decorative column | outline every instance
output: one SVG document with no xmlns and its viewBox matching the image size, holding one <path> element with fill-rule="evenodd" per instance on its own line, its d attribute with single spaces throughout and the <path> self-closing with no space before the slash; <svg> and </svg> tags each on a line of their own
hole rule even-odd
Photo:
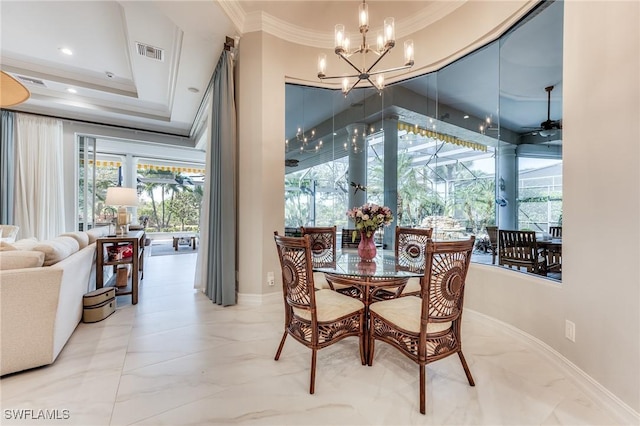
<svg viewBox="0 0 640 426">
<path fill-rule="evenodd" d="M 397 181 L 398 179 L 398 116 L 393 116 L 383 120 L 384 142 L 384 204 L 390 208 L 394 215 L 395 220 L 390 226 L 385 228 L 383 240 L 383 247 L 390 249 L 394 247 L 395 239 L 395 226 L 397 225 L 398 203 Z"/>
<path fill-rule="evenodd" d="M 517 211 L 518 182 L 516 145 L 506 144 L 498 147 L 496 178 L 497 176 L 496 187 L 496 225 L 501 229 L 516 230 L 518 225 L 518 209 Z"/>
<path fill-rule="evenodd" d="M 366 203 L 366 191 L 351 186 L 351 183 L 365 187 L 367 184 L 367 148 L 365 145 L 365 138 L 366 124 L 362 123 L 354 123 L 346 126 L 348 134 L 347 147 L 349 150 L 349 158 L 348 181 L 349 183 L 348 208 L 358 207 Z"/>
</svg>

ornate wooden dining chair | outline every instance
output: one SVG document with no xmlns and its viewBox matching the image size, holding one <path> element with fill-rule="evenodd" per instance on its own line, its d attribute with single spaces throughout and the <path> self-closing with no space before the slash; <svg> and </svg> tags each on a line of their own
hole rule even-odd
<svg viewBox="0 0 640 426">
<path fill-rule="evenodd" d="M 499 243 L 498 242 L 498 226 L 486 226 L 486 229 L 489 240 L 489 244 L 488 248 L 491 252 L 492 256 L 492 264 L 496 264 L 496 259 L 498 252 Z"/>
<path fill-rule="evenodd" d="M 403 297 L 372 303 L 370 307 L 369 366 L 373 364 L 375 340 L 379 340 L 388 343 L 419 365 L 420 377 L 420 412 L 425 415 L 426 364 L 454 354 L 458 354 L 470 386 L 476 386 L 462 352 L 461 325 L 466 277 L 476 237 L 472 236 L 469 240 L 461 241 L 427 242 L 425 254 L 425 271 L 422 281 L 421 297 Z"/>
<path fill-rule="evenodd" d="M 276 362 L 280 356 L 288 334 L 312 350 L 310 388 L 310 393 L 314 394 L 317 351 L 350 336 L 358 336 L 360 343 L 360 356 L 362 364 L 366 362 L 364 352 L 364 304 L 359 300 L 328 289 L 315 290 L 312 271 L 311 245 L 309 236 L 297 237 L 280 236 L 274 231 L 274 236 L 282 271 L 284 305 L 285 309 L 285 330 L 275 356 Z"/>
<path fill-rule="evenodd" d="M 549 229 L 549 233 L 551 237 L 555 239 L 558 238 L 562 238 L 562 226 L 550 226 Z"/>
<path fill-rule="evenodd" d="M 427 242 L 432 236 L 432 228 L 412 228 L 396 226 L 395 235 L 395 249 L 396 269 L 400 270 L 420 273 L 424 273 L 425 261 L 425 251 Z M 412 295 L 419 296 L 421 293 L 421 279 L 418 277 L 411 277 L 400 293 L 398 288 L 385 288 L 378 291 L 374 297 L 379 300 Z"/>
<path fill-rule="evenodd" d="M 335 268 L 336 262 L 336 226 L 331 227 L 301 227 L 301 236 L 309 235 L 311 247 L 313 267 L 320 267 Z M 313 272 L 315 287 L 320 289 L 325 288 L 332 288 L 326 279 L 324 273 L 320 272 Z"/>
<path fill-rule="evenodd" d="M 511 268 L 519 269 L 522 267 L 526 268 L 527 272 L 543 275 L 547 275 L 547 266 L 546 257 L 543 250 L 537 246 L 536 235 L 534 231 L 499 230 L 499 264 Z"/>
</svg>

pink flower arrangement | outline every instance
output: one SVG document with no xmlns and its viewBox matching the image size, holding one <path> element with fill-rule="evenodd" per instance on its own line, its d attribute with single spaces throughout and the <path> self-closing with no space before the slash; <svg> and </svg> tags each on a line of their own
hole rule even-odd
<svg viewBox="0 0 640 426">
<path fill-rule="evenodd" d="M 354 221 L 356 229 L 364 233 L 369 239 L 377 229 L 390 225 L 393 220 L 393 215 L 389 207 L 368 203 L 359 207 L 355 207 L 347 211 L 346 215 Z M 355 241 L 355 234 L 353 238 Z"/>
</svg>

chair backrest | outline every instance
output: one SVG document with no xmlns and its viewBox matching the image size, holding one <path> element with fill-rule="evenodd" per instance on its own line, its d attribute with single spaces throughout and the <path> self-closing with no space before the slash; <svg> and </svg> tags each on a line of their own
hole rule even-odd
<svg viewBox="0 0 640 426">
<path fill-rule="evenodd" d="M 301 309 L 311 311 L 312 318 L 315 318 L 315 292 L 313 276 L 310 243 L 309 236 L 299 237 L 293 237 L 279 236 L 276 230 L 274 237 L 282 270 L 283 290 L 285 305 L 289 307 L 285 313 L 290 316 L 293 308 Z"/>
<path fill-rule="evenodd" d="M 415 272 L 423 272 L 425 267 L 425 252 L 427 241 L 432 237 L 432 228 L 409 228 L 397 226 L 395 232 L 395 246 L 396 268 L 399 270 L 405 270 Z"/>
<path fill-rule="evenodd" d="M 335 267 L 336 261 L 336 226 L 331 227 L 301 227 L 302 236 L 307 235 L 309 236 L 310 244 L 312 255 L 312 260 L 314 267 Z"/>
<path fill-rule="evenodd" d="M 476 237 L 472 236 L 468 240 L 460 241 L 449 241 L 435 242 L 431 240 L 427 241 L 425 256 L 425 273 L 423 277 L 422 288 L 421 339 L 425 338 L 427 323 L 447 322 L 458 320 L 462 313 L 466 278 Z M 451 344 L 455 346 L 459 342 L 447 342 L 446 340 L 441 343 L 445 345 Z"/>
<path fill-rule="evenodd" d="M 2 224 L 4 225 L 0 225 L 0 237 L 3 241 L 10 242 L 14 242 L 16 239 L 19 229 L 19 227 L 14 225 L 6 225 Z"/>
<path fill-rule="evenodd" d="M 499 261 L 501 265 L 503 263 L 516 265 L 521 264 L 536 264 L 539 255 L 538 251 L 535 231 L 499 230 Z"/>
<path fill-rule="evenodd" d="M 357 248 L 360 242 L 361 238 L 360 232 L 355 229 L 351 229 L 343 228 L 341 236 L 341 248 Z M 353 236 L 354 231 L 356 233 L 354 240 Z"/>
<path fill-rule="evenodd" d="M 489 241 L 492 247 L 498 247 L 498 227 L 496 226 L 486 226 L 486 230 L 488 235 Z"/>
<path fill-rule="evenodd" d="M 562 238 L 562 226 L 553 226 L 549 227 L 549 233 L 552 238 Z"/>
</svg>

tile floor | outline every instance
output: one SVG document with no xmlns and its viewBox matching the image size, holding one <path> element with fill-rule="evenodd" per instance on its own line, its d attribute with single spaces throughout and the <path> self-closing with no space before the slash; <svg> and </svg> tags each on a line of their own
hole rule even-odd
<svg viewBox="0 0 640 426">
<path fill-rule="evenodd" d="M 207 424 L 320 425 L 411 425 L 415 424 L 450 425 L 611 425 L 617 422 L 543 357 L 499 331 L 465 318 L 463 329 L 465 354 L 476 383 L 475 387 L 469 386 L 456 356 L 428 365 L 427 415 L 418 412 L 418 367 L 382 342 L 377 345 L 374 366 L 360 366 L 357 339 L 347 339 L 319 352 L 315 395 L 308 395 L 310 352 L 292 338 L 288 339 L 279 362 L 273 360 L 282 331 L 282 300 L 274 296 L 261 306 L 218 307 L 191 287 L 196 255 L 148 257 L 138 306 L 131 305 L 129 298 L 123 297 L 115 314 L 98 324 L 80 324 L 54 365 L 8 376 L 0 380 L 2 424 L 109 425 L 203 425 Z M 20 410 L 57 410 L 64 420 L 15 420 L 10 413 Z"/>
</svg>

